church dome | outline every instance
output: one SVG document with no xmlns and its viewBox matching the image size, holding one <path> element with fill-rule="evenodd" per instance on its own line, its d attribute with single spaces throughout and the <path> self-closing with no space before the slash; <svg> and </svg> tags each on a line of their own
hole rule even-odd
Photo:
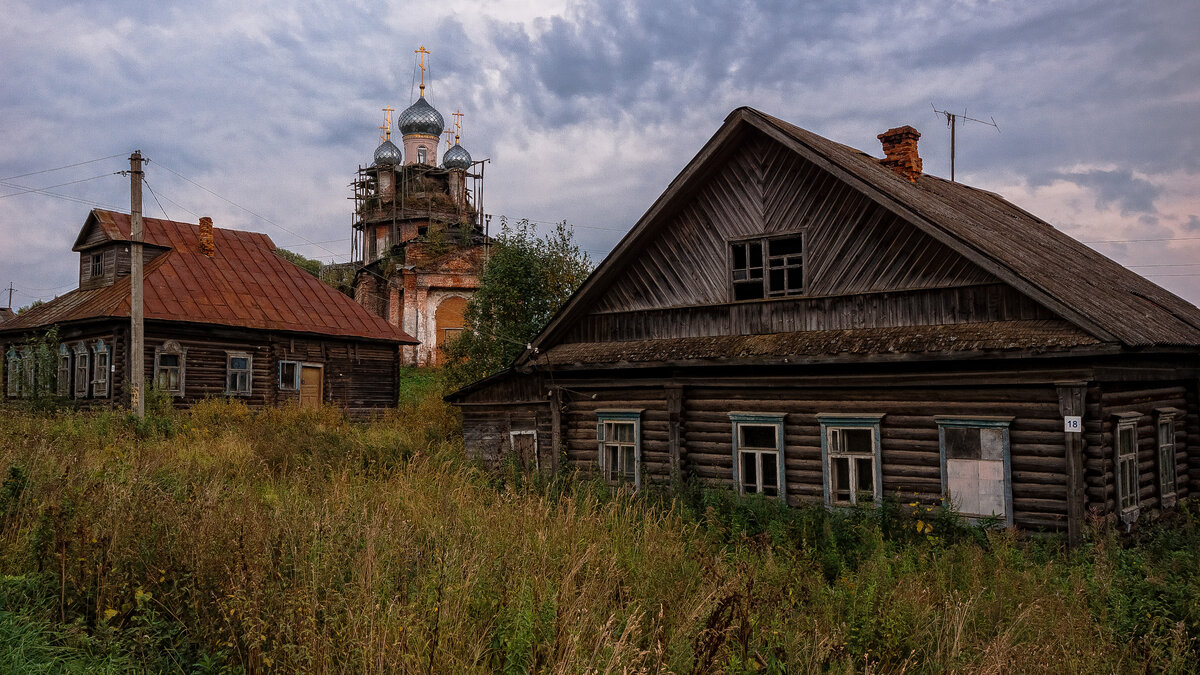
<svg viewBox="0 0 1200 675">
<path fill-rule="evenodd" d="M 418 101 L 402 112 L 397 121 L 397 126 L 403 135 L 418 134 L 425 134 L 433 136 L 440 136 L 445 125 L 442 115 L 427 102 L 422 95 Z"/>
<path fill-rule="evenodd" d="M 401 149 L 389 140 L 385 140 L 374 152 L 374 166 L 396 165 L 401 163 Z"/>
<path fill-rule="evenodd" d="M 443 157 L 443 167 L 450 169 L 466 169 L 471 165 L 472 161 L 471 155 L 460 144 L 456 144 L 446 151 Z"/>
</svg>

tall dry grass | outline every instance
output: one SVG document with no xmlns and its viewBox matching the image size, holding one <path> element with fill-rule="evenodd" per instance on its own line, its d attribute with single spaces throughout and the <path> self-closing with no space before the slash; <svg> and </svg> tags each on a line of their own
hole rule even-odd
<svg viewBox="0 0 1200 675">
<path fill-rule="evenodd" d="M 432 395 L 369 425 L 351 424 L 335 410 L 273 409 L 254 414 L 238 403 L 215 400 L 138 425 L 117 413 L 36 414 L 6 409 L 0 435 L 0 469 L 10 470 L 0 497 L 0 560 L 10 612 L 77 632 L 149 671 L 421 673 L 466 672 L 636 673 L 641 672 L 1087 672 L 1139 670 L 1189 671 L 1195 667 L 1199 621 L 1185 609 L 1200 587 L 1186 539 L 1135 555 L 1108 534 L 1076 554 L 1008 532 L 954 536 L 948 524 L 931 536 L 895 534 L 912 523 L 901 514 L 886 522 L 869 512 L 833 517 L 819 510 L 783 513 L 768 503 L 698 491 L 675 501 L 610 493 L 597 485 L 565 479 L 531 484 L 514 475 L 498 477 L 464 461 L 456 417 Z M 1125 586 L 1143 564 L 1146 587 L 1133 594 Z M 1139 620 L 1143 608 L 1167 617 Z"/>
</svg>

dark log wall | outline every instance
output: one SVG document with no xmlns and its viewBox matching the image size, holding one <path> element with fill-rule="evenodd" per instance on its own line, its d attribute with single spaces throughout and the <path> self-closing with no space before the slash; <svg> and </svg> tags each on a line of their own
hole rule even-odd
<svg viewBox="0 0 1200 675">
<path fill-rule="evenodd" d="M 568 392 L 564 402 L 566 409 L 563 419 L 565 430 L 565 452 L 568 463 L 589 475 L 598 469 L 597 409 L 642 409 L 641 421 L 642 485 L 666 484 L 670 482 L 670 465 L 667 396 L 664 388 L 649 388 L 644 389 L 597 391 L 594 399 L 587 395 Z"/>
<path fill-rule="evenodd" d="M 1102 508 L 1106 514 L 1115 511 L 1114 434 L 1115 426 L 1113 414 L 1135 412 L 1142 416 L 1137 423 L 1139 497 L 1143 513 L 1161 508 L 1158 480 L 1156 408 L 1170 407 L 1185 411 L 1185 416 L 1175 418 L 1177 497 L 1184 498 L 1195 489 L 1189 478 L 1196 475 L 1196 466 L 1191 464 L 1200 456 L 1193 447 L 1198 441 L 1194 382 L 1179 381 L 1166 383 L 1102 384 L 1088 390 L 1087 496 L 1089 505 Z"/>
<path fill-rule="evenodd" d="M 901 220 L 829 174 L 776 143 L 754 133 L 685 204 L 640 255 L 631 261 L 621 278 L 597 301 L 594 312 L 603 313 L 725 303 L 729 300 L 727 261 L 729 239 L 805 229 L 806 290 L 810 296 L 843 295 L 889 290 L 924 289 L 995 283 L 994 277 Z"/>
<path fill-rule="evenodd" d="M 463 418 L 464 441 L 468 457 L 479 460 L 489 467 L 497 468 L 510 456 L 510 431 L 536 431 L 539 465 L 544 473 L 548 473 L 554 469 L 556 464 L 553 447 L 550 404 L 545 402 L 518 405 L 481 405 L 465 407 L 462 412 Z"/>
</svg>

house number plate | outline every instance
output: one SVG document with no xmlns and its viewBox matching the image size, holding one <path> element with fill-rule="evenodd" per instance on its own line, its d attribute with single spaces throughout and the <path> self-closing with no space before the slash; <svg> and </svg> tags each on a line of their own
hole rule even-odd
<svg viewBox="0 0 1200 675">
<path fill-rule="evenodd" d="M 1081 416 L 1064 416 L 1064 431 L 1069 432 L 1082 432 L 1082 420 Z"/>
</svg>

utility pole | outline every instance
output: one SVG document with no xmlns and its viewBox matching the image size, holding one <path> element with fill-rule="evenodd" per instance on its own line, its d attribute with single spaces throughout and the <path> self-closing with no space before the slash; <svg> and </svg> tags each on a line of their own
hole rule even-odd
<svg viewBox="0 0 1200 675">
<path fill-rule="evenodd" d="M 131 197 L 131 343 L 129 359 L 130 373 L 131 406 L 139 419 L 144 419 L 145 413 L 144 359 L 143 281 L 142 163 L 143 159 L 139 149 L 130 156 Z"/>
<path fill-rule="evenodd" d="M 12 299 L 14 290 L 13 286 L 13 282 L 10 281 L 10 287 L 8 290 L 9 295 L 8 299 L 8 303 L 7 307 L 11 309 L 12 307 Z"/>
</svg>

